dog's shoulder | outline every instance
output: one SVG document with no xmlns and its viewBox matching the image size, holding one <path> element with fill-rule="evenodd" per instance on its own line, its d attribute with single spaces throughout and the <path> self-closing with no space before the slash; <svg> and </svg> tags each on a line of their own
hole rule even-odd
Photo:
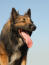
<svg viewBox="0 0 49 65">
<path fill-rule="evenodd" d="M 4 45 L 2 41 L 0 41 L 0 64 L 3 65 L 7 65 L 8 63 L 8 56 L 5 50 L 5 49 Z"/>
</svg>

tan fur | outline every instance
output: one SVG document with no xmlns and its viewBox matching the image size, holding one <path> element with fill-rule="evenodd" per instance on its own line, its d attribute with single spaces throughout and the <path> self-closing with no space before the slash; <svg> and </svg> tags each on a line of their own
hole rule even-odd
<svg viewBox="0 0 49 65">
<path fill-rule="evenodd" d="M 18 23 L 14 25 L 17 26 L 24 26 L 30 24 L 31 24 L 30 19 L 28 16 L 19 16 L 17 19 Z M 24 19 L 25 19 L 25 20 L 24 21 Z"/>
<path fill-rule="evenodd" d="M 8 63 L 8 57 L 3 44 L 2 43 L 1 41 L 0 43 L 0 65 L 7 65 Z"/>
<path fill-rule="evenodd" d="M 24 56 L 22 60 L 21 65 L 26 65 L 26 56 Z"/>
<path fill-rule="evenodd" d="M 22 38 L 21 37 L 19 38 L 18 35 L 20 35 L 18 34 L 19 33 L 19 29 L 21 29 L 22 28 L 22 32 L 24 28 L 24 32 L 27 32 L 31 37 L 32 31 L 34 31 L 35 30 L 35 26 L 33 24 L 31 19 L 31 12 L 30 9 L 27 11 L 27 13 L 25 13 L 24 15 L 19 15 L 19 13 L 17 13 L 17 11 L 15 10 L 15 8 L 12 8 L 11 16 L 8 22 L 4 26 L 1 32 L 1 37 L 0 38 L 2 39 L 0 40 L 0 65 L 26 65 L 27 50 L 28 51 L 28 49 L 27 46 L 23 46 L 26 47 L 26 49 L 25 48 L 22 48 L 24 41 L 22 40 L 23 37 Z M 18 43 L 18 45 L 15 45 L 15 43 Z M 17 33 L 18 35 L 15 34 L 17 31 L 18 33 Z M 9 57 L 9 54 L 11 55 L 11 57 Z M 23 54 L 23 51 L 26 52 Z M 10 52 L 12 52 L 12 56 Z M 17 60 L 18 60 L 18 64 L 17 64 Z M 16 64 L 15 64 L 15 61 L 16 61 Z M 7 45 L 5 46 L 5 44 Z M 8 51 L 7 49 L 9 49 Z M 19 50 L 20 47 L 20 50 Z M 21 48 L 22 48 L 22 51 Z M 15 28 L 13 29 L 13 28 Z M 18 41 L 16 42 L 16 41 Z M 10 45 L 12 45 L 10 46 Z M 9 60 L 11 60 L 9 61 Z M 13 27 L 12 27 L 13 26 Z M 18 30 L 17 29 L 18 29 Z M 21 30 L 20 30 L 21 31 Z M 16 36 L 16 37 L 15 36 Z M 12 37 L 12 38 L 11 37 Z M 15 38 L 14 37 L 15 37 Z M 12 40 L 11 40 L 12 39 Z M 16 39 L 16 40 L 15 40 Z M 14 41 L 14 42 L 13 41 Z M 13 45 L 14 45 L 14 46 Z M 5 46 L 5 47 L 4 46 Z M 6 49 L 6 50 L 5 49 Z M 13 50 L 14 50 L 14 51 Z M 13 52 L 12 51 L 13 51 Z M 8 54 L 8 55 L 7 54 Z M 24 56 L 23 56 L 24 55 Z M 22 57 L 22 58 L 21 58 Z M 19 59 L 19 60 L 18 59 Z M 20 63 L 20 64 L 19 64 Z"/>
</svg>

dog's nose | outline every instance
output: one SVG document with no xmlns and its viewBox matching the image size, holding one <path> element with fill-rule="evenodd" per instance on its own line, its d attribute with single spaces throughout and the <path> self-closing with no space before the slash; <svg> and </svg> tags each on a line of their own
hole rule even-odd
<svg viewBox="0 0 49 65">
<path fill-rule="evenodd" d="M 32 31 L 36 30 L 36 26 L 34 24 L 30 24 L 29 26 L 31 30 L 32 28 Z"/>
</svg>

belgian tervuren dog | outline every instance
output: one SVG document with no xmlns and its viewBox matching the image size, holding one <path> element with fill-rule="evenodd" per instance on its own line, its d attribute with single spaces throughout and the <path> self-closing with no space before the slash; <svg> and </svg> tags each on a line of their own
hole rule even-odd
<svg viewBox="0 0 49 65">
<path fill-rule="evenodd" d="M 1 32 L 0 39 L 0 65 L 26 65 L 26 60 L 28 48 L 30 48 L 32 45 L 32 41 L 30 37 L 32 33 L 32 30 L 33 32 L 36 28 L 36 27 L 31 19 L 31 11 L 29 8 L 28 10 L 24 15 L 20 15 L 15 9 L 16 8 L 12 8 L 11 16 L 9 20 L 4 26 Z"/>
</svg>

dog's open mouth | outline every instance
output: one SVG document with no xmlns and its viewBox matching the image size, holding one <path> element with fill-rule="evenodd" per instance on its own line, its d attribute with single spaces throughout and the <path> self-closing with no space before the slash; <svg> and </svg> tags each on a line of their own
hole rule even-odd
<svg viewBox="0 0 49 65">
<path fill-rule="evenodd" d="M 25 31 L 21 29 L 18 30 L 18 31 L 21 36 L 24 40 L 28 47 L 29 48 L 33 47 L 32 46 L 32 41 L 29 34 Z"/>
</svg>

